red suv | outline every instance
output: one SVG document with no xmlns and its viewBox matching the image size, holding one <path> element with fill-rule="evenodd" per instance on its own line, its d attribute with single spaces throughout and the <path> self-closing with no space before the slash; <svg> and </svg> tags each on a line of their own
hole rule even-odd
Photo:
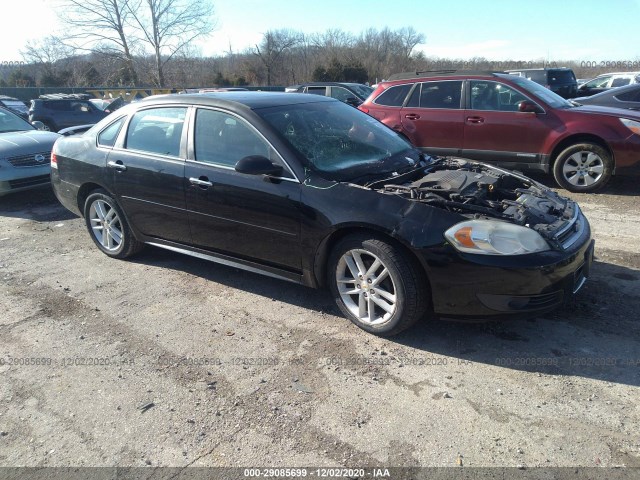
<svg viewBox="0 0 640 480">
<path fill-rule="evenodd" d="M 640 113 L 620 109 L 580 105 L 562 98 L 544 87 L 525 78 L 501 73 L 448 71 L 444 72 L 416 72 L 395 75 L 388 81 L 381 83 L 372 94 L 359 108 L 401 134 L 417 147 L 433 155 L 458 156 L 494 163 L 508 168 L 541 170 L 547 173 L 552 172 L 558 184 L 571 192 L 592 192 L 605 185 L 612 174 L 630 170 L 640 170 Z"/>
</svg>

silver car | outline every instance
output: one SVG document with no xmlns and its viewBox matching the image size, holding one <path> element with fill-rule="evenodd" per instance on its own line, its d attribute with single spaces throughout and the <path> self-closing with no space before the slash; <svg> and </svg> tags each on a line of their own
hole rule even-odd
<svg viewBox="0 0 640 480">
<path fill-rule="evenodd" d="M 34 188 L 50 184 L 50 156 L 53 145 L 61 135 L 46 131 L 40 131 L 23 119 L 6 109 L 0 107 L 0 196 L 13 192 Z"/>
</svg>

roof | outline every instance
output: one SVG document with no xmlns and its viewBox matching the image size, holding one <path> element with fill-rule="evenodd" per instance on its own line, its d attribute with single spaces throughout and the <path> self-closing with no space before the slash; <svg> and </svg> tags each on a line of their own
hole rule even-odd
<svg viewBox="0 0 640 480">
<path fill-rule="evenodd" d="M 640 75 L 640 71 L 630 71 L 626 72 L 612 72 L 600 74 L 599 73 L 598 77 L 603 76 L 616 75 L 633 76 Z"/>
<path fill-rule="evenodd" d="M 0 100 L 5 100 L 20 101 L 19 99 L 12 97 L 4 95 L 0 95 Z"/>
<path fill-rule="evenodd" d="M 40 95 L 38 99 L 47 100 L 88 100 L 93 97 L 88 94 L 78 93 L 80 94 L 71 94 L 59 93 L 57 94 L 50 94 Z"/>
<path fill-rule="evenodd" d="M 188 94 L 175 94 L 151 96 L 144 99 L 138 103 L 148 103 L 152 102 L 172 104 L 191 104 L 209 106 L 222 106 L 243 105 L 251 109 L 255 109 L 286 105 L 325 102 L 337 102 L 339 101 L 326 96 L 279 92 L 239 91 L 233 91 L 229 92 Z"/>
<path fill-rule="evenodd" d="M 497 73 L 505 73 L 502 71 L 482 71 L 460 70 L 434 70 L 430 71 L 421 71 L 403 72 L 391 75 L 386 81 L 391 81 L 418 78 L 424 78 L 442 76 L 484 76 L 491 77 L 496 76 Z"/>
<path fill-rule="evenodd" d="M 367 86 L 361 83 L 351 82 L 340 82 L 320 81 L 317 82 L 307 82 L 292 86 L 287 88 L 306 86 L 332 86 L 339 85 L 354 86 L 358 85 Z"/>
<path fill-rule="evenodd" d="M 509 72 L 518 72 L 539 71 L 545 71 L 566 70 L 572 70 L 571 68 L 567 67 L 542 67 L 538 68 L 530 68 L 516 69 L 512 69 L 506 70 L 507 74 Z"/>
</svg>

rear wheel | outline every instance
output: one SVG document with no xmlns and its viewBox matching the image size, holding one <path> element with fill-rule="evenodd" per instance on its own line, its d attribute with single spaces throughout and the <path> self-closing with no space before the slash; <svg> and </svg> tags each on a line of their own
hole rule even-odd
<svg viewBox="0 0 640 480">
<path fill-rule="evenodd" d="M 415 324 L 427 311 L 429 294 L 425 275 L 403 250 L 382 240 L 365 235 L 358 235 L 345 238 L 338 243 L 330 256 L 328 274 L 328 281 L 336 302 L 343 313 L 357 326 L 369 332 L 385 336 L 397 334 Z"/>
<path fill-rule="evenodd" d="M 589 193 L 600 189 L 609 181 L 613 168 L 612 156 L 601 146 L 591 143 L 581 143 L 569 146 L 558 155 L 555 161 L 553 169 L 554 178 L 559 185 L 569 191 L 579 193 Z"/>
<path fill-rule="evenodd" d="M 85 223 L 92 239 L 101 251 L 112 258 L 126 258 L 136 253 L 142 249 L 143 243 L 139 242 L 134 236 L 122 211 L 114 199 L 105 191 L 100 189 L 93 192 L 86 199 L 84 211 Z"/>
</svg>

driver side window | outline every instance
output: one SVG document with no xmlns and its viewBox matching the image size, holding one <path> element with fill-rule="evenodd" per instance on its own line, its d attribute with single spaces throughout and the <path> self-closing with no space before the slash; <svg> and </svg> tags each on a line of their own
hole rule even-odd
<svg viewBox="0 0 640 480">
<path fill-rule="evenodd" d="M 527 99 L 525 96 L 510 87 L 497 82 L 481 81 L 471 81 L 471 107 L 473 110 L 506 111 L 510 111 L 514 112 L 518 111 L 519 103 Z"/>
<path fill-rule="evenodd" d="M 613 77 L 609 76 L 604 76 L 606 77 L 597 78 L 586 83 L 585 86 L 589 88 L 606 88 L 608 83 L 611 79 Z"/>
<path fill-rule="evenodd" d="M 196 113 L 194 147 L 196 161 L 224 167 L 234 168 L 237 162 L 242 158 L 253 155 L 259 155 L 267 158 L 273 162 L 280 164 L 282 163 L 268 143 L 242 119 L 220 111 L 207 109 L 198 109 Z M 289 176 L 287 171 L 283 170 L 282 176 Z"/>
</svg>

